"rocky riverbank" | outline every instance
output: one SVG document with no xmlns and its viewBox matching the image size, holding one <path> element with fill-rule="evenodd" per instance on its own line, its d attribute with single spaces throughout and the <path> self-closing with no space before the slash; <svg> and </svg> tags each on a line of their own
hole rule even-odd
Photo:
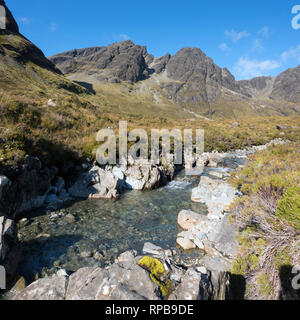
<svg viewBox="0 0 300 320">
<path fill-rule="evenodd" d="M 191 200 L 207 204 L 208 216 L 189 211 L 181 211 L 178 217 L 178 222 L 182 230 L 178 235 L 177 243 L 185 249 L 192 249 L 197 248 L 203 253 L 192 264 L 179 264 L 178 259 L 172 258 L 172 252 L 167 259 L 160 256 L 154 255 L 164 266 L 173 265 L 173 269 L 181 269 L 181 277 L 173 283 L 171 270 L 165 269 L 168 274 L 167 279 L 172 281 L 172 290 L 168 293 L 168 297 L 173 297 L 169 293 L 174 293 L 185 285 L 181 285 L 184 278 L 197 278 L 202 284 L 202 274 L 207 274 L 209 280 L 222 278 L 228 280 L 226 271 L 230 268 L 231 262 L 235 255 L 236 242 L 234 238 L 235 227 L 230 224 L 228 217 L 228 205 L 240 194 L 225 182 L 232 170 L 226 167 L 229 160 L 234 161 L 237 168 L 247 156 L 268 147 L 267 145 L 237 151 L 232 153 L 216 153 L 204 154 L 199 161 L 209 168 L 209 174 L 205 174 L 201 177 L 199 186 L 192 191 Z M 119 196 L 120 192 L 127 189 L 146 190 L 164 185 L 174 177 L 176 168 L 164 168 L 140 163 L 129 168 L 113 167 L 107 167 L 103 169 L 98 167 L 86 167 L 84 172 L 67 189 L 64 183 L 64 180 L 54 175 L 51 180 L 51 172 L 41 166 L 33 167 L 34 177 L 42 173 L 51 181 L 46 191 L 48 192 L 44 200 L 53 200 L 52 205 L 56 203 L 60 194 L 64 195 L 66 200 L 71 196 L 93 198 L 114 198 Z M 30 298 L 30 288 L 40 286 L 42 282 L 55 287 L 54 283 L 48 278 L 42 279 L 25 289 L 26 296 L 18 295 L 17 299 Z M 1 180 L 1 193 L 6 192 L 14 183 L 4 177 Z M 137 257 L 137 252 L 131 260 L 131 266 L 134 270 L 138 267 L 138 262 L 149 255 Z M 63 277 L 68 284 L 73 274 L 69 276 L 66 272 L 60 271 L 58 276 L 53 276 L 54 280 L 58 277 L 61 282 Z M 109 266 L 104 269 L 96 268 L 102 275 L 102 270 L 109 270 L 113 266 Z M 94 268 L 87 268 L 86 275 L 93 273 Z M 268 144 L 273 144 L 285 143 L 279 139 Z M 215 272 L 224 273 L 219 276 L 212 276 Z M 34 201 L 22 201 L 25 203 L 38 204 Z M 228 284 L 222 285 L 227 294 Z M 210 298 L 215 295 L 214 291 L 210 291 Z M 67 298 L 66 293 L 61 295 L 61 298 Z M 148 298 L 141 292 L 140 297 Z M 156 297 L 165 298 L 162 294 Z M 115 278 L 122 283 L 121 278 Z M 148 280 L 151 278 L 148 271 Z M 213 284 L 207 287 L 214 288 Z M 177 291 L 176 296 L 181 296 Z M 201 297 L 197 294 L 194 298 Z M 225 297 L 224 291 L 221 296 Z M 205 270 L 205 273 L 200 272 Z M 116 296 L 107 297 L 112 298 Z"/>
</svg>

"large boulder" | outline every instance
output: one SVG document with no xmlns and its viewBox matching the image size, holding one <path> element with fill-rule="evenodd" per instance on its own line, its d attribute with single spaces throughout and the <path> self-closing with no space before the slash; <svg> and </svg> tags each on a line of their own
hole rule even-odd
<svg viewBox="0 0 300 320">
<path fill-rule="evenodd" d="M 15 296 L 14 300 L 65 300 L 66 291 L 68 280 L 66 276 L 56 275 L 50 278 L 45 278 L 37 280 Z"/>
<path fill-rule="evenodd" d="M 83 268 L 74 273 L 70 276 L 58 274 L 50 278 L 38 280 L 19 293 L 13 298 L 16 300 L 60 300 L 64 299 L 69 300 L 156 300 L 161 297 L 159 286 L 150 279 L 149 272 L 138 265 L 139 257 L 136 257 L 136 252 L 126 252 L 120 256 L 116 263 L 104 269 L 100 268 Z"/>
<path fill-rule="evenodd" d="M 37 157 L 28 156 L 21 168 L 12 169 L 6 174 L 10 181 L 8 181 L 2 176 L 0 184 L 1 184 L 0 189 L 2 189 L 0 195 L 0 214 L 15 218 L 18 214 L 41 207 L 45 202 L 47 196 L 51 189 L 51 183 L 57 174 L 58 169 L 54 167 L 45 167 Z"/>
<path fill-rule="evenodd" d="M 101 167 L 93 166 L 89 171 L 82 173 L 76 181 L 68 190 L 69 194 L 74 197 L 83 198 L 104 198 L 108 199 L 117 198 L 119 194 L 119 178 L 114 175 L 111 171 L 107 171 L 100 168 Z"/>
</svg>

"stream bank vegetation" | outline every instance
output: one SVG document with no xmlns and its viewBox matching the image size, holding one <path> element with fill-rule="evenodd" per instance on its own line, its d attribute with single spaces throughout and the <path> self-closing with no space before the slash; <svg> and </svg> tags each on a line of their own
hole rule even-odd
<svg viewBox="0 0 300 320">
<path fill-rule="evenodd" d="M 245 285 L 244 299 L 300 299 L 300 293 L 292 284 L 293 278 L 297 275 L 292 272 L 294 267 L 300 264 L 300 142 L 294 142 L 283 145 L 273 146 L 267 150 L 251 156 L 248 160 L 245 167 L 239 172 L 233 182 L 245 195 L 233 205 L 233 217 L 239 229 L 238 240 L 240 244 L 238 254 L 231 271 L 235 277 L 243 277 Z"/>
</svg>

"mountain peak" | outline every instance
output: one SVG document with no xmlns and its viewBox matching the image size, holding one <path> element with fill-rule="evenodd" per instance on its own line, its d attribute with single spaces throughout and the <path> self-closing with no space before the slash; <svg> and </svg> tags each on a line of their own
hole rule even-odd
<svg viewBox="0 0 300 320">
<path fill-rule="evenodd" d="M 4 27 L 4 28 L 0 31 L 5 32 L 19 33 L 19 29 L 18 25 L 11 12 L 6 5 L 5 1 L 4 0 L 0 0 L 0 7 L 1 5 L 3 9 L 4 7 L 4 18 L 3 16 L 1 17 L 0 15 L 0 20 L 4 25 Z M 3 26 L 0 25 L 2 27 L 3 27 Z"/>
</svg>

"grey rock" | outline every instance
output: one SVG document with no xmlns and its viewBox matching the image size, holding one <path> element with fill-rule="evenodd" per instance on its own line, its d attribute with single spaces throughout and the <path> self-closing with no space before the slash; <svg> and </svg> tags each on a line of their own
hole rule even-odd
<svg viewBox="0 0 300 320">
<path fill-rule="evenodd" d="M 149 243 L 145 243 L 143 249 L 143 254 L 147 255 L 148 254 L 155 256 L 164 256 L 164 249 L 163 249 L 160 247 L 148 242 Z"/>
<path fill-rule="evenodd" d="M 68 281 L 65 276 L 58 276 L 56 275 L 52 277 L 40 279 L 30 285 L 14 297 L 13 300 L 64 300 L 65 298 L 66 290 Z"/>
<path fill-rule="evenodd" d="M 203 274 L 192 268 L 189 268 L 186 273 L 182 279 L 180 284 L 170 296 L 168 300 L 210 300 L 213 294 L 213 290 L 212 285 L 209 278 L 207 274 Z"/>
<path fill-rule="evenodd" d="M 34 157 L 29 156 L 25 161 L 24 166 L 12 174 L 11 183 L 7 184 L 3 190 L 2 188 L 2 197 L 0 197 L 0 214 L 6 215 L 13 218 L 17 217 L 20 213 L 32 210 L 41 207 L 45 202 L 47 196 L 51 189 L 51 182 L 57 173 L 57 168 L 53 167 L 50 168 L 43 166 L 39 159 Z"/>
<path fill-rule="evenodd" d="M 109 199 L 118 197 L 119 193 L 118 186 L 119 180 L 112 172 L 103 170 L 99 167 L 95 166 L 88 171 L 83 173 L 82 173 L 76 181 L 68 190 L 69 194 L 74 197 L 87 198 L 105 198 Z"/>
<path fill-rule="evenodd" d="M 300 66 L 299 66 L 295 68 L 291 68 L 285 71 L 278 76 L 277 76 L 275 80 L 274 85 L 272 92 L 270 96 L 273 99 L 283 100 L 296 103 L 300 102 Z"/>
<path fill-rule="evenodd" d="M 135 45 L 132 41 L 129 40 L 117 43 L 110 45 L 107 47 L 97 47 L 77 50 L 77 49 L 53 56 L 49 58 L 64 74 L 72 75 L 72 73 L 83 74 L 87 81 L 89 77 L 95 79 L 98 83 L 109 82 L 128 81 L 134 83 L 145 78 L 148 74 L 148 68 L 145 60 L 148 54 L 146 48 L 143 46 Z"/>
<path fill-rule="evenodd" d="M 235 258 L 237 253 L 237 249 L 238 243 L 236 240 L 237 229 L 235 225 L 230 223 L 228 214 L 223 219 L 222 221 L 216 229 L 208 235 L 208 240 L 214 243 L 214 247 L 220 252 L 224 255 L 231 258 Z"/>
<path fill-rule="evenodd" d="M 127 264 L 122 266 L 119 264 L 114 264 L 106 269 L 95 268 L 97 269 L 85 268 L 81 269 L 72 275 L 70 277 L 66 298 L 68 300 L 113 300 L 121 298 L 125 300 L 136 299 L 142 300 L 146 299 L 153 300 L 157 300 L 158 296 L 156 292 L 158 292 L 158 286 L 152 282 L 147 272 L 135 264 Z"/>
<path fill-rule="evenodd" d="M 200 259 L 199 263 L 204 266 L 209 270 L 214 271 L 219 271 L 226 272 L 231 269 L 232 261 L 222 256 L 217 256 L 205 255 L 204 257 Z"/>
</svg>

